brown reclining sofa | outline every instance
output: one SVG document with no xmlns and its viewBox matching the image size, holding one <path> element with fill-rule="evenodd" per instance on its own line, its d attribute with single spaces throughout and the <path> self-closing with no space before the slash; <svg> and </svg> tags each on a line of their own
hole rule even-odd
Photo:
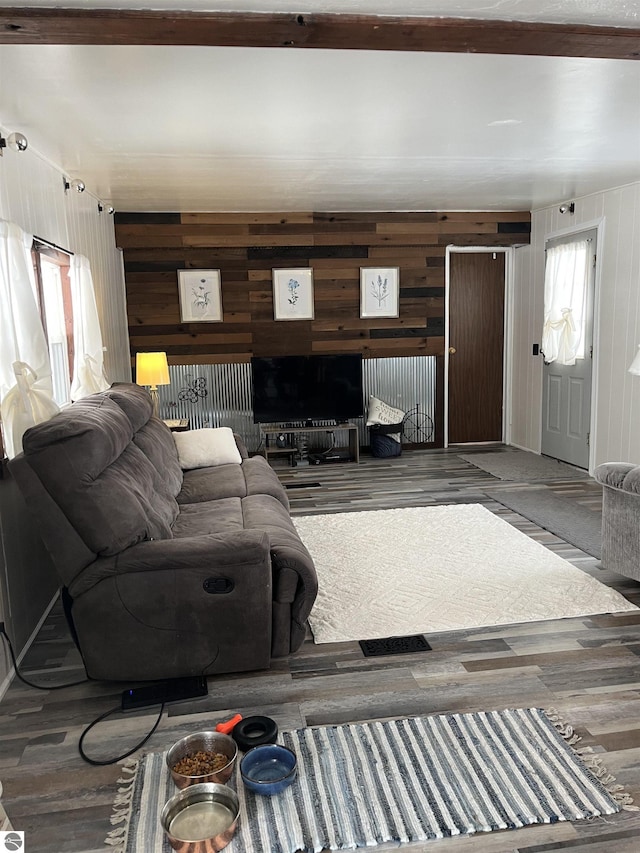
<svg viewBox="0 0 640 853">
<path fill-rule="evenodd" d="M 274 471 L 261 456 L 249 458 L 241 440 L 236 438 L 242 462 L 182 471 L 173 434 L 153 413 L 149 392 L 135 384 L 123 383 L 79 401 L 25 433 L 22 452 L 10 462 L 10 469 L 24 496 L 59 575 L 70 619 L 89 677 L 106 680 L 149 680 L 269 668 L 271 659 L 296 651 L 304 639 L 306 620 L 318 591 L 314 566 L 291 521 L 287 496 Z"/>
</svg>

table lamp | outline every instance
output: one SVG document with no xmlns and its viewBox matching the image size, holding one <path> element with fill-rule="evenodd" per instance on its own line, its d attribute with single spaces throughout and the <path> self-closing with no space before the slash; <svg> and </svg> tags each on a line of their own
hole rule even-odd
<svg viewBox="0 0 640 853">
<path fill-rule="evenodd" d="M 157 385 L 170 385 L 170 380 L 166 352 L 144 352 L 136 354 L 136 384 L 148 386 L 153 404 L 153 413 L 155 417 L 159 417 L 159 399 Z"/>
</svg>

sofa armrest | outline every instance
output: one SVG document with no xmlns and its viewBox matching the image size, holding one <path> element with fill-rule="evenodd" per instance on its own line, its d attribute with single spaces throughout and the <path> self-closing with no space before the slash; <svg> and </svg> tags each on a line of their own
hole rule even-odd
<svg viewBox="0 0 640 853">
<path fill-rule="evenodd" d="M 632 463 L 616 463 L 610 462 L 598 465 L 594 472 L 594 477 L 601 485 L 640 495 L 640 465 L 636 465 Z"/>
<path fill-rule="evenodd" d="M 225 534 L 210 534 L 191 537 L 146 541 L 136 544 L 115 556 L 96 560 L 77 577 L 69 588 L 70 595 L 75 598 L 105 578 L 130 573 L 190 569 L 224 572 L 233 578 L 256 568 L 268 567 L 267 575 L 270 584 L 270 548 L 267 534 L 257 530 L 246 530 Z"/>
<path fill-rule="evenodd" d="M 226 534 L 208 534 L 199 536 L 142 542 L 120 553 L 116 561 L 119 569 L 129 571 L 141 571 L 172 568 L 196 568 L 213 566 L 228 567 L 262 562 L 265 554 L 269 554 L 269 538 L 261 531 L 245 530 Z"/>
<path fill-rule="evenodd" d="M 246 459 L 249 458 L 248 450 L 244 441 L 242 437 L 238 434 L 234 432 L 234 438 L 242 459 Z"/>
<path fill-rule="evenodd" d="M 139 543 L 116 557 L 97 561 L 83 573 L 82 579 L 91 572 L 93 583 L 80 595 L 80 582 L 74 584 L 71 617 L 76 627 L 88 673 L 93 677 L 121 680 L 134 678 L 142 680 L 266 668 L 270 665 L 272 626 L 272 593 L 271 564 L 267 536 L 259 532 L 239 533 L 225 536 L 208 535 L 189 538 Z"/>
<path fill-rule="evenodd" d="M 285 541 L 271 543 L 271 555 L 273 571 L 273 600 L 274 608 L 280 608 L 285 615 L 283 620 L 275 619 L 272 652 L 274 657 L 286 655 L 298 649 L 305 637 L 307 620 L 318 592 L 318 581 L 315 567 L 308 551 L 301 541 Z"/>
</svg>

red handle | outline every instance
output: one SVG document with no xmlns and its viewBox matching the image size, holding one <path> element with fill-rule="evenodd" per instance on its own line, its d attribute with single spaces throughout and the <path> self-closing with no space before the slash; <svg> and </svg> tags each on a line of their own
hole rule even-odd
<svg viewBox="0 0 640 853">
<path fill-rule="evenodd" d="M 215 730 L 220 733 L 229 734 L 237 724 L 242 720 L 242 716 L 239 714 L 237 714 L 225 722 L 219 723 L 215 726 Z"/>
</svg>

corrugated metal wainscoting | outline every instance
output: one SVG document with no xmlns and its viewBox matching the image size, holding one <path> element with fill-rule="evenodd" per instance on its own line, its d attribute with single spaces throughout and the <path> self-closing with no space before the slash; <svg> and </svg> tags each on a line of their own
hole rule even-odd
<svg viewBox="0 0 640 853">
<path fill-rule="evenodd" d="M 250 452 L 257 451 L 261 444 L 259 426 L 253 422 L 252 399 L 252 372 L 250 363 L 203 365 L 170 365 L 171 385 L 159 387 L 161 418 L 188 418 L 192 429 L 210 426 L 228 426 L 243 437 Z M 405 412 L 410 412 L 418 407 L 421 423 L 431 424 L 435 422 L 436 357 L 422 356 L 417 357 L 363 359 L 363 376 L 364 408 L 366 412 L 369 396 L 374 396 Z M 365 417 L 354 420 L 358 425 L 361 446 L 369 446 L 369 437 Z M 322 433 L 313 435 L 314 446 L 329 447 L 331 443 L 330 430 L 326 435 Z M 423 442 L 433 441 L 433 435 L 428 426 L 422 438 Z M 346 433 L 342 439 L 346 445 Z M 336 440 L 341 441 L 341 433 Z"/>
</svg>

